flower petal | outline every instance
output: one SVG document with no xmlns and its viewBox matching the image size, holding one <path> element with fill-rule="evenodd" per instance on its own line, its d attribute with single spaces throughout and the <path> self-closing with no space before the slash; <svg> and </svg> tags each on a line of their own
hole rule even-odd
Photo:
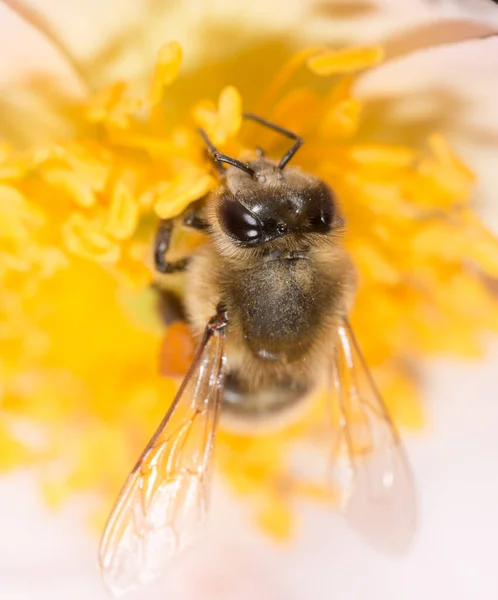
<svg viewBox="0 0 498 600">
<path fill-rule="evenodd" d="M 304 40 L 313 40 L 313 43 L 327 42 L 341 45 L 382 44 L 389 56 L 405 54 L 421 48 L 473 38 L 498 31 L 498 9 L 489 0 L 447 0 L 436 2 L 428 0 L 406 0 L 402 2 L 398 0 L 310 0 L 306 5 L 299 29 L 300 34 Z"/>
<path fill-rule="evenodd" d="M 2 96 L 0 106 L 2 117 L 0 125 L 0 137 L 8 137 L 12 143 L 19 146 L 33 140 L 41 142 L 70 135 L 74 130 L 74 126 L 65 118 L 66 114 L 61 108 L 62 100 L 68 105 L 70 99 L 73 102 L 82 98 L 86 92 L 84 83 L 57 48 L 38 31 L 5 5 L 0 2 L 0 37 L 1 41 L 0 66 L 0 84 L 2 88 Z"/>
</svg>

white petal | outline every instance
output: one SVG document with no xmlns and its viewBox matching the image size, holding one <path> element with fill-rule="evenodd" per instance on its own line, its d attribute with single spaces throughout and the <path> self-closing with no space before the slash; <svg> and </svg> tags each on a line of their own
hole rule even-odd
<svg viewBox="0 0 498 600">
<path fill-rule="evenodd" d="M 140 76 L 150 72 L 158 49 L 165 41 L 178 40 L 185 49 L 185 60 L 187 64 L 202 62 L 206 64 L 223 57 L 234 55 L 240 48 L 274 32 L 295 31 L 303 12 L 302 3 L 298 1 L 291 2 L 258 0 L 248 3 L 243 3 L 230 0 L 211 0 L 207 2 L 196 0 L 184 0 L 177 2 L 161 0 L 65 0 L 26 0 L 29 4 L 38 8 L 52 24 L 64 42 L 88 68 L 92 82 L 98 86 L 115 78 Z"/>
<path fill-rule="evenodd" d="M 482 32 L 493 32 L 498 30 L 498 8 L 488 0 L 308 0 L 306 11 L 306 18 L 302 19 L 298 31 L 305 39 L 326 40 L 330 43 L 351 45 L 355 44 L 386 43 L 390 45 L 407 37 L 414 41 L 420 39 L 414 47 L 434 44 L 445 38 L 447 42 L 475 37 Z"/>
<path fill-rule="evenodd" d="M 82 83 L 55 46 L 35 28 L 28 23 L 9 7 L 0 2 L 0 38 L 1 42 L 0 63 L 0 84 L 4 87 L 8 84 L 23 81 L 34 76 L 48 76 L 63 82 L 64 91 L 77 95 L 84 91 Z"/>
<path fill-rule="evenodd" d="M 257 45 L 263 39 L 273 38 L 291 47 L 303 43 L 353 44 L 387 42 L 397 48 L 399 40 L 416 39 L 415 48 L 422 44 L 471 38 L 498 30 L 498 16 L 486 9 L 487 0 L 475 0 L 479 6 L 483 2 L 483 9 L 469 10 L 452 2 L 430 2 L 426 0 L 293 0 L 255 0 L 245 3 L 223 0 L 170 2 L 154 0 L 67 0 L 23 0 L 42 13 L 53 26 L 65 44 L 86 66 L 91 81 L 97 86 L 117 77 L 135 77 L 149 71 L 158 48 L 165 41 L 176 39 L 186 48 L 186 64 L 209 64 L 219 59 L 234 56 L 244 47 Z"/>
<path fill-rule="evenodd" d="M 73 128 L 60 116 L 60 102 L 81 98 L 86 92 L 84 84 L 55 46 L 35 28 L 27 23 L 8 7 L 0 2 L 0 84 L 2 92 L 0 99 L 0 136 L 21 145 L 33 140 L 40 142 L 58 139 L 70 133 Z"/>
<path fill-rule="evenodd" d="M 185 47 L 187 64 L 210 64 L 220 58 L 235 55 L 244 47 L 257 45 L 262 39 L 279 38 L 291 46 L 301 43 L 325 43 L 344 44 L 386 42 L 397 53 L 401 48 L 403 52 L 424 44 L 473 37 L 494 31 L 498 26 L 498 14 L 492 18 L 495 11 L 462 9 L 453 2 L 429 2 L 425 0 L 348 0 L 325 1 L 321 0 L 282 0 L 269 3 L 265 0 L 243 3 L 224 0 L 170 2 L 154 0 L 64 0 L 22 0 L 22 4 L 39 12 L 50 25 L 64 44 L 83 66 L 89 81 L 98 87 L 111 79 L 135 77 L 149 73 L 159 46 L 165 41 L 176 39 Z M 36 45 L 26 42 L 26 32 L 15 37 L 24 48 L 24 54 L 31 57 L 33 68 L 38 64 Z M 21 54 L 14 45 L 15 54 L 11 63 L 15 65 Z M 0 33 L 4 30 L 5 22 L 0 21 Z M 487 4 L 486 0 L 474 0 L 479 4 Z M 46 69 L 53 72 L 49 60 Z"/>
</svg>

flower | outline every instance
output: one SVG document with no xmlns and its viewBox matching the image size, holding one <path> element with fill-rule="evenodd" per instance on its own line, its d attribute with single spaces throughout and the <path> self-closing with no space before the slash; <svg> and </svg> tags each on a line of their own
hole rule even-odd
<svg viewBox="0 0 498 600">
<path fill-rule="evenodd" d="M 356 92 L 363 70 L 380 62 L 384 51 L 375 44 L 344 50 L 308 47 L 291 56 L 257 95 L 251 80 L 242 79 L 239 88 L 225 84 L 217 97 L 204 98 L 192 81 L 177 79 L 184 50 L 176 41 L 160 46 L 145 92 L 136 93 L 130 80 L 117 80 L 67 106 L 69 126 L 56 142 L 26 143 L 21 151 L 4 143 L 0 156 L 1 270 L 2 363 L 2 460 L 4 469 L 28 463 L 37 464 L 47 500 L 56 505 L 70 492 L 91 490 L 108 504 L 173 397 L 176 381 L 158 376 L 157 359 L 164 330 L 156 313 L 150 250 L 157 219 L 173 217 L 216 185 L 195 127 L 200 124 L 228 154 L 244 155 L 260 144 L 271 154 L 281 148 L 277 137 L 242 124 L 241 114 L 248 95 L 251 108 L 303 135 L 306 142 L 295 162 L 327 180 L 340 199 L 348 224 L 347 245 L 359 270 L 360 286 L 352 321 L 394 418 L 407 427 L 421 427 L 423 416 L 412 365 L 423 356 L 445 352 L 476 357 L 481 351 L 484 331 L 498 327 L 496 299 L 488 282 L 498 276 L 496 261 L 497 240 L 475 216 L 470 202 L 476 177 L 437 130 L 417 145 L 386 142 L 376 133 L 374 103 L 363 102 Z M 306 438 L 322 420 L 319 406 L 301 422 L 275 434 L 255 437 L 220 431 L 216 459 L 232 488 L 253 498 L 256 520 L 277 537 L 286 537 L 293 528 L 292 503 L 296 495 L 329 500 L 323 490 L 307 480 L 297 479 L 288 463 L 289 448 Z M 182 232 L 175 245 L 180 254 L 203 240 Z M 188 343 L 181 334 L 169 337 L 172 344 Z M 168 284 L 181 291 L 181 279 L 171 278 Z M 108 511 L 99 503 L 98 518 Z"/>
</svg>

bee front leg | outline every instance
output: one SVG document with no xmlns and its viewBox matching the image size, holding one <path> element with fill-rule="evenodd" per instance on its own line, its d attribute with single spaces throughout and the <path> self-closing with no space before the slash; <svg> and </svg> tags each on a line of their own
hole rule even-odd
<svg viewBox="0 0 498 600">
<path fill-rule="evenodd" d="M 184 271 L 188 265 L 189 257 L 183 258 L 173 262 L 169 262 L 166 258 L 166 254 L 169 248 L 173 227 L 173 220 L 162 220 L 156 234 L 154 249 L 154 262 L 156 270 L 161 273 L 166 274 Z"/>
<path fill-rule="evenodd" d="M 187 208 L 183 214 L 183 225 L 200 231 L 206 231 L 209 229 L 209 225 L 206 220 L 202 217 L 203 211 L 203 205 L 202 200 L 193 203 Z"/>
</svg>

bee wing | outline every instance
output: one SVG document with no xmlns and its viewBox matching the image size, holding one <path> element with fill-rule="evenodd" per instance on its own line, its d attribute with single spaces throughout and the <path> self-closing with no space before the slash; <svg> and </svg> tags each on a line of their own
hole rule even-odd
<svg viewBox="0 0 498 600">
<path fill-rule="evenodd" d="M 409 464 L 399 435 L 367 367 L 349 322 L 345 319 L 338 327 L 333 359 L 333 387 L 337 402 L 339 425 L 331 466 L 332 484 L 340 499 L 344 513 L 349 523 L 364 536 L 371 545 L 384 552 L 399 554 L 407 549 L 415 533 L 417 524 L 417 507 L 415 489 Z"/>
<path fill-rule="evenodd" d="M 163 571 L 169 560 L 194 542 L 206 517 L 213 448 L 223 386 L 225 325 L 215 317 L 207 327 L 193 362 L 169 410 L 139 459 L 121 491 L 106 526 L 100 547 L 99 558 L 104 581 L 116 596 L 154 578 Z"/>
</svg>

